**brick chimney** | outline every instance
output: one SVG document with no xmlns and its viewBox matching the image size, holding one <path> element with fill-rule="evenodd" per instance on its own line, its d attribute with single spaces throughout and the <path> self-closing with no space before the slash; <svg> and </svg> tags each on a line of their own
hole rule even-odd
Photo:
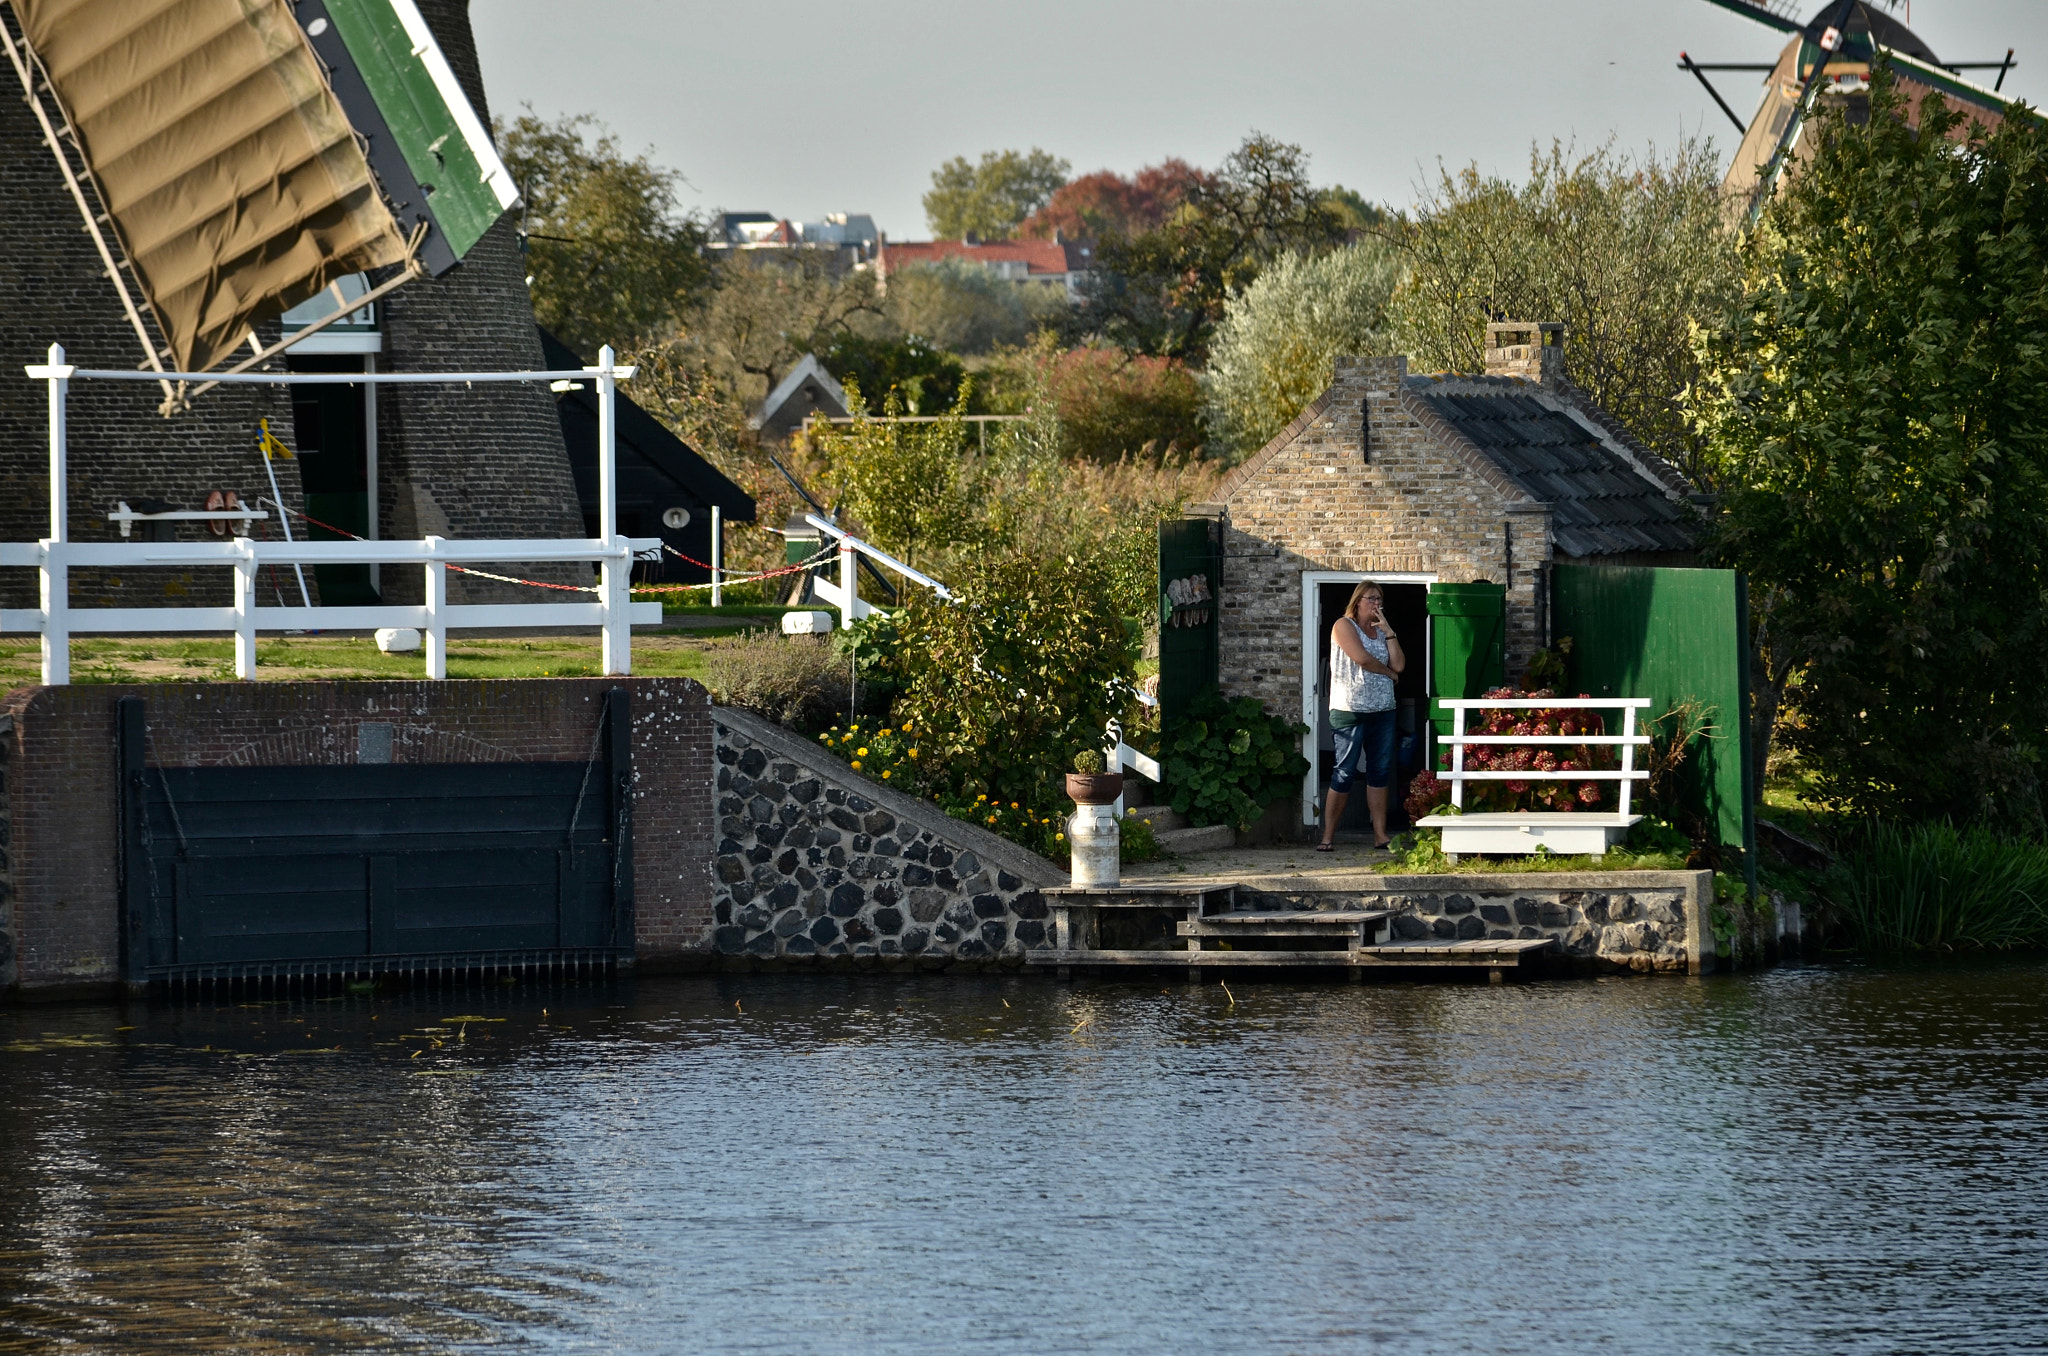
<svg viewBox="0 0 2048 1356">
<path fill-rule="evenodd" d="M 1555 386 L 1564 373 L 1564 349 L 1565 327 L 1561 322 L 1502 321 L 1488 324 L 1484 357 L 1486 375 L 1519 377 L 1546 387 Z"/>
</svg>

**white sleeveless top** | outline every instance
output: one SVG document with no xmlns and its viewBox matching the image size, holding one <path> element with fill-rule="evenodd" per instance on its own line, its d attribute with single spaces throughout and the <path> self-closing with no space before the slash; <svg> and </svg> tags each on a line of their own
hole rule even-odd
<svg viewBox="0 0 2048 1356">
<path fill-rule="evenodd" d="M 1369 713 L 1395 709 L 1396 704 L 1395 682 L 1386 675 L 1369 671 L 1355 661 L 1333 639 L 1329 675 L 1330 710 Z M 1372 638 L 1348 616 L 1345 621 L 1352 626 L 1366 653 L 1383 664 L 1390 663 L 1387 640 Z"/>
</svg>

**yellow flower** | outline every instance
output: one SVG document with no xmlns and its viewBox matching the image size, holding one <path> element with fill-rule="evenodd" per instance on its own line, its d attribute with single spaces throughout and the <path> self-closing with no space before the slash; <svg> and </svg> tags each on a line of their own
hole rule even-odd
<svg viewBox="0 0 2048 1356">
<path fill-rule="evenodd" d="M 1020 803 L 1012 801 L 1010 808 L 1015 809 L 1021 808 Z"/>
<path fill-rule="evenodd" d="M 891 772 L 885 769 L 881 774 L 882 779 L 886 780 L 890 778 Z"/>
<path fill-rule="evenodd" d="M 878 737 L 886 737 L 891 734 L 891 730 L 885 728 L 878 731 Z"/>
<path fill-rule="evenodd" d="M 987 818 L 987 824 L 993 825 L 997 823 L 997 818 L 992 815 Z"/>
<path fill-rule="evenodd" d="M 861 757 L 866 757 L 870 751 L 865 747 L 861 747 L 856 750 L 856 756 Z"/>
<path fill-rule="evenodd" d="M 914 747 L 908 750 L 908 756 L 913 759 L 918 758 L 919 752 L 917 748 Z"/>
<path fill-rule="evenodd" d="M 854 770 L 860 770 L 861 764 L 857 759 L 851 762 L 850 767 Z"/>
<path fill-rule="evenodd" d="M 1066 836 L 1063 832 L 1056 834 L 1056 841 L 1064 841 Z"/>
<path fill-rule="evenodd" d="M 977 803 L 984 802 L 987 800 L 986 794 L 977 796 Z"/>
</svg>

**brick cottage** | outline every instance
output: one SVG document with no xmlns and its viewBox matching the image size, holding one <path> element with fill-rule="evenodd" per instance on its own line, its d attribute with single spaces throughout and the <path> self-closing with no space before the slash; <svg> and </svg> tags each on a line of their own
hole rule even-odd
<svg viewBox="0 0 2048 1356">
<path fill-rule="evenodd" d="M 1219 683 L 1226 696 L 1254 696 L 1275 713 L 1299 712 L 1315 730 L 1318 771 L 1304 783 L 1302 823 L 1312 823 L 1331 744 L 1324 694 L 1329 632 L 1357 581 L 1370 578 L 1387 585 L 1389 619 L 1408 644 L 1410 664 L 1400 686 L 1404 733 L 1426 716 L 1428 648 L 1425 594 L 1432 583 L 1505 584 L 1507 671 L 1513 677 L 1545 642 L 1547 568 L 1554 563 L 1677 566 L 1694 564 L 1698 518 L 1683 475 L 1592 402 L 1565 374 L 1564 326 L 1508 321 L 1488 326 L 1484 375 L 1410 375 L 1406 357 L 1337 358 L 1331 387 L 1224 481 L 1214 503 L 1196 510 L 1221 519 L 1224 563 L 1219 620 Z"/>
</svg>

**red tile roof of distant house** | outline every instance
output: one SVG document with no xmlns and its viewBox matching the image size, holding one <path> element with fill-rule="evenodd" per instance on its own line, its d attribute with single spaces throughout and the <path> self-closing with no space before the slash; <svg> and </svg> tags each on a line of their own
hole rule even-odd
<svg viewBox="0 0 2048 1356">
<path fill-rule="evenodd" d="M 986 265 L 1025 263 L 1029 275 L 1054 277 L 1087 270 L 1092 264 L 1092 247 L 1082 243 L 1046 240 L 1017 240 L 982 242 L 942 240 L 921 242 L 883 241 L 877 252 L 877 263 L 884 277 L 893 270 L 955 257 Z"/>
</svg>

